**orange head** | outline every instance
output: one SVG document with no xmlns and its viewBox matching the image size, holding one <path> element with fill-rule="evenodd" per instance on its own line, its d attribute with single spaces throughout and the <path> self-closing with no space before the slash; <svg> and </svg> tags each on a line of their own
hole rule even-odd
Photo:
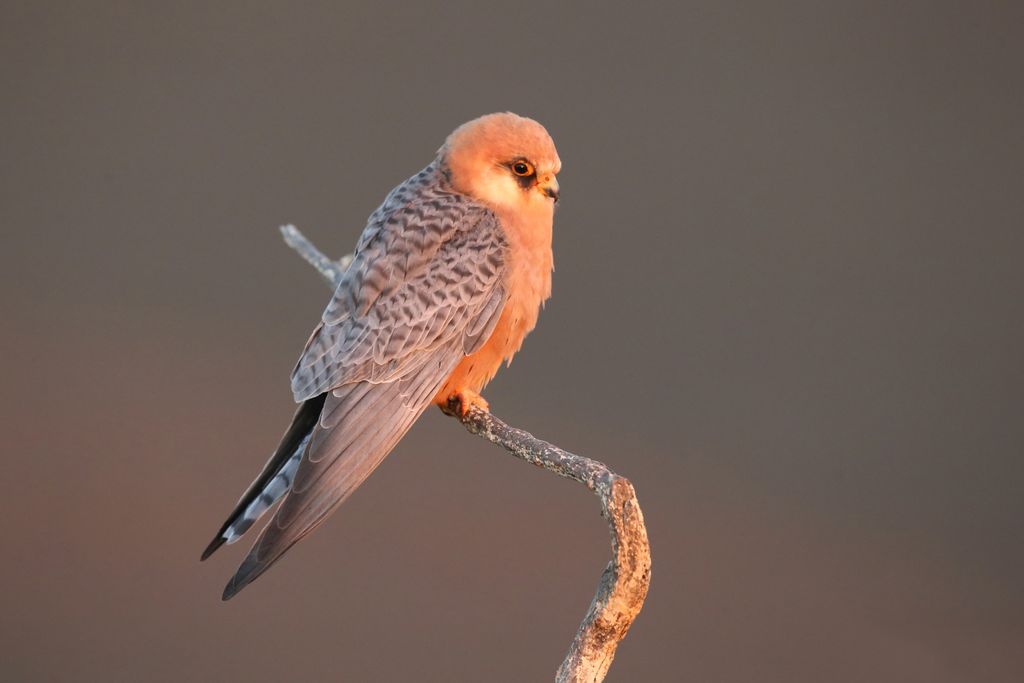
<svg viewBox="0 0 1024 683">
<path fill-rule="evenodd" d="M 486 115 L 462 125 L 450 135 L 438 153 L 455 189 L 495 208 L 519 211 L 552 211 L 560 193 L 556 175 L 561 170 L 561 163 L 552 140 L 543 126 L 534 120 L 507 112 Z"/>
</svg>

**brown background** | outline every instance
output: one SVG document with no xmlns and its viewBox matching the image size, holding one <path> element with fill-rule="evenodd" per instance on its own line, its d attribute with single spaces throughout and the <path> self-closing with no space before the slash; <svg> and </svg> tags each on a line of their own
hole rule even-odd
<svg viewBox="0 0 1024 683">
<path fill-rule="evenodd" d="M 69 3 L 64 8 L 6 1 L 0 18 L 3 438 L 0 652 L 4 680 L 205 681 L 548 681 L 588 603 L 609 550 L 595 500 L 580 488 L 511 459 L 432 410 L 333 520 L 233 602 L 221 604 L 219 592 L 244 551 L 236 545 L 200 566 L 198 553 L 269 453 L 291 413 L 287 374 L 328 297 L 323 284 L 278 240 L 277 224 L 294 221 L 331 254 L 351 249 L 366 217 L 389 188 L 425 164 L 453 126 L 484 112 L 509 109 L 538 118 L 552 131 L 564 161 L 563 202 L 556 219 L 556 293 L 521 356 L 487 391 L 494 410 L 511 422 L 611 465 L 635 481 L 649 524 L 655 564 L 649 603 L 619 652 L 610 681 L 1024 681 L 1024 362 L 1024 161 L 1021 3 L 711 3 L 665 10 L 517 3 L 489 10 L 467 1 L 446 6 L 227 3 L 185 9 L 177 3 Z"/>
</svg>

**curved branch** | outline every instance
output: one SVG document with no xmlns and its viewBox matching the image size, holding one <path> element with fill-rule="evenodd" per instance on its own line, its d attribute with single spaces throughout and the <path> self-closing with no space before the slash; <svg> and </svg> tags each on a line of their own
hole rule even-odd
<svg viewBox="0 0 1024 683">
<path fill-rule="evenodd" d="M 602 514 L 608 521 L 612 542 L 613 558 L 602 574 L 596 595 L 556 676 L 556 682 L 597 682 L 603 680 L 612 662 L 617 647 L 642 607 L 649 586 L 651 563 L 650 550 L 642 513 L 630 482 L 612 471 L 603 463 L 570 453 L 521 430 L 509 426 L 488 412 L 473 407 L 461 421 L 468 431 L 502 447 L 518 458 L 581 483 L 597 495 L 601 502 Z"/>
<path fill-rule="evenodd" d="M 582 484 L 597 495 L 610 530 L 613 558 L 602 574 L 596 594 L 556 675 L 556 683 L 597 683 L 603 680 L 613 660 L 617 647 L 641 609 L 649 587 L 651 568 L 650 549 L 642 513 L 630 482 L 612 471 L 603 463 L 573 454 L 508 425 L 490 413 L 474 407 L 459 420 L 469 432 L 502 447 L 516 457 Z M 318 271 L 334 288 L 353 258 L 348 255 L 336 263 L 327 257 L 292 225 L 280 228 L 285 241 Z"/>
</svg>

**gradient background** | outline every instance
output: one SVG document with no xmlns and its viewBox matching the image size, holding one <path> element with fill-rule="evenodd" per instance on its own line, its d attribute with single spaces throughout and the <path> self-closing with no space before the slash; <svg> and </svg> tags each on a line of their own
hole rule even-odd
<svg viewBox="0 0 1024 683">
<path fill-rule="evenodd" d="M 609 681 L 1024 681 L 1024 235 L 1024 12 L 1020 3 L 706 3 L 663 10 L 513 3 L 498 11 L 469 2 L 411 9 L 409 3 L 181 6 L 98 3 L 79 7 L 5 2 L 0 19 L 3 422 L 0 667 L 10 681 L 550 680 L 590 599 L 610 550 L 597 502 L 584 489 L 512 459 L 431 410 L 366 485 L 327 524 L 231 604 L 218 598 L 245 549 L 236 545 L 201 566 L 198 554 L 271 451 L 292 413 L 287 374 L 329 296 L 318 276 L 281 244 L 276 227 L 293 221 L 330 254 L 346 253 L 385 191 L 426 164 L 452 127 L 484 112 L 511 109 L 546 123 L 565 161 L 555 239 L 555 294 L 523 352 L 486 393 L 501 418 L 626 473 L 637 486 L 654 548 L 653 583 L 647 606 L 619 651 Z"/>
</svg>

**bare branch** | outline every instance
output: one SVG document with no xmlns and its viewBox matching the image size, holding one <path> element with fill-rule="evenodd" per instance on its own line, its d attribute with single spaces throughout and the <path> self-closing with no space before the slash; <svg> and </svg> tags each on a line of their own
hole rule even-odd
<svg viewBox="0 0 1024 683">
<path fill-rule="evenodd" d="M 641 609 L 647 594 L 651 572 L 650 549 L 642 513 L 630 482 L 612 471 L 603 463 L 573 454 L 508 425 L 490 413 L 474 407 L 464 417 L 458 418 L 468 431 L 502 447 L 516 457 L 582 484 L 597 495 L 610 530 L 613 558 L 602 574 L 596 594 L 556 675 L 556 683 L 598 683 L 603 680 L 613 660 L 617 647 Z M 352 260 L 351 254 L 337 262 L 330 260 L 292 225 L 280 228 L 285 241 L 335 287 Z M 459 414 L 455 406 L 448 406 L 453 414 Z"/>
<path fill-rule="evenodd" d="M 342 276 L 353 260 L 353 255 L 347 255 L 336 261 L 332 261 L 320 251 L 292 224 L 280 226 L 280 231 L 286 244 L 295 250 L 300 256 L 314 267 L 328 282 L 334 289 L 339 285 Z"/>
<path fill-rule="evenodd" d="M 651 555 L 643 516 L 630 481 L 613 472 L 603 463 L 570 453 L 521 430 L 509 426 L 488 412 L 473 408 L 461 421 L 467 430 L 504 448 L 516 457 L 583 484 L 597 495 L 601 502 L 602 514 L 608 521 L 612 542 L 613 558 L 602 574 L 596 595 L 556 676 L 556 683 L 595 683 L 603 680 L 613 660 L 618 643 L 622 640 L 642 607 L 650 583 Z"/>
</svg>

